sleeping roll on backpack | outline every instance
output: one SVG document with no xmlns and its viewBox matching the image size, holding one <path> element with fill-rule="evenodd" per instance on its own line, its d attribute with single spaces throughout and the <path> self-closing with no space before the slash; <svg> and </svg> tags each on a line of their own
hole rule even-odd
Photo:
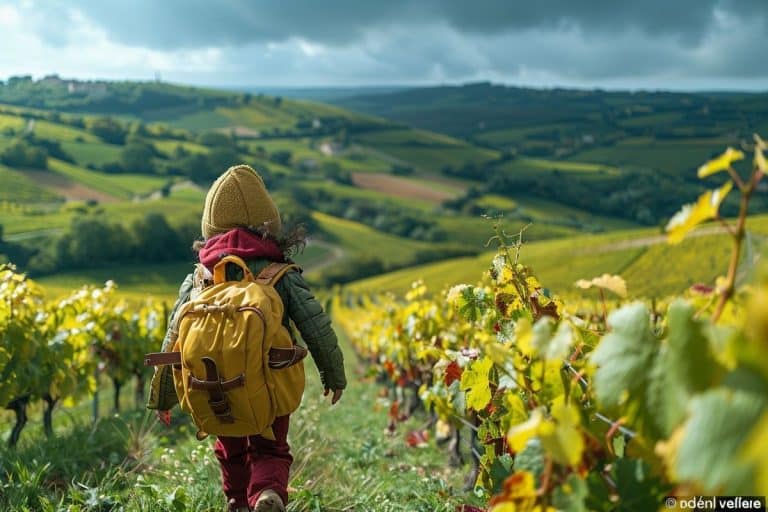
<svg viewBox="0 0 768 512">
<path fill-rule="evenodd" d="M 202 439 L 208 434 L 233 437 L 259 435 L 274 440 L 270 427 L 276 418 L 292 413 L 300 405 L 305 383 L 303 360 L 307 353 L 303 347 L 293 344 L 290 334 L 281 322 L 284 312 L 284 305 L 274 286 L 283 275 L 298 266 L 285 263 L 272 263 L 254 277 L 245 262 L 237 256 L 225 256 L 214 266 L 213 283 L 207 286 L 205 280 L 198 278 L 190 301 L 182 305 L 173 319 L 174 337 L 172 352 L 148 354 L 146 364 L 151 365 L 173 364 L 173 380 L 181 408 L 190 414 L 199 430 L 198 438 Z M 240 268 L 244 277 L 241 281 L 226 281 L 226 264 L 234 264 Z"/>
</svg>

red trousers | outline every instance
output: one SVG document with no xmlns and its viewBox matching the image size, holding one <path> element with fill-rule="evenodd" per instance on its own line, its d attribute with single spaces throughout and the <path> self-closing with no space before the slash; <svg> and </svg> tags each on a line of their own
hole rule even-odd
<svg viewBox="0 0 768 512">
<path fill-rule="evenodd" d="M 289 424 L 289 415 L 277 417 L 272 426 L 275 437 L 274 442 L 258 435 L 246 437 L 218 437 L 213 449 L 221 467 L 224 492 L 228 500 L 234 499 L 234 506 L 239 507 L 253 506 L 263 490 L 272 489 L 278 493 L 286 505 L 288 500 L 287 490 L 289 475 L 289 470 L 293 460 L 287 440 Z"/>
</svg>

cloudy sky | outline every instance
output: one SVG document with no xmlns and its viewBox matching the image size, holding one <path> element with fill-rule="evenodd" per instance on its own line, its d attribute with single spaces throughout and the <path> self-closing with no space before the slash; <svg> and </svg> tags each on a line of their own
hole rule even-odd
<svg viewBox="0 0 768 512">
<path fill-rule="evenodd" d="M 295 86 L 433 84 L 486 80 L 518 85 L 669 89 L 733 89 L 768 90 L 768 0 L 173 0 L 74 0 L 70 1 L 0 0 L 0 79 L 23 73 L 39 77 L 53 72 L 65 77 L 121 79 L 152 79 L 158 72 L 167 81 L 219 86 Z"/>
</svg>

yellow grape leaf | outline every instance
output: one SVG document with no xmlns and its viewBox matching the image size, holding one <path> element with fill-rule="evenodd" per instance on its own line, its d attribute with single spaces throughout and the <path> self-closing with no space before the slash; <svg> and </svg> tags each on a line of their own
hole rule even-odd
<svg viewBox="0 0 768 512">
<path fill-rule="evenodd" d="M 510 446 L 514 451 L 519 452 L 523 450 L 530 439 L 537 437 L 542 426 L 545 420 L 541 409 L 537 409 L 531 412 L 530 418 L 525 422 L 512 426 L 508 432 L 507 436 L 507 440 Z"/>
<path fill-rule="evenodd" d="M 610 275 L 606 273 L 601 276 L 596 277 L 589 281 L 583 279 L 579 280 L 575 283 L 578 288 L 587 289 L 593 286 L 611 291 L 623 298 L 627 296 L 627 289 L 625 280 L 617 275 Z"/>
<path fill-rule="evenodd" d="M 668 234 L 668 242 L 671 244 L 677 244 L 681 242 L 687 233 L 693 229 L 699 224 L 705 221 L 716 217 L 718 213 L 721 203 L 731 190 L 733 185 L 731 181 L 727 181 L 721 188 L 708 191 L 701 195 L 696 203 L 684 205 L 682 209 L 671 218 L 665 229 Z"/>
<path fill-rule="evenodd" d="M 711 160 L 699 167 L 697 174 L 699 178 L 703 178 L 719 172 L 727 170 L 731 166 L 733 162 L 744 158 L 744 152 L 728 147 L 724 153 L 718 157 Z"/>
<path fill-rule="evenodd" d="M 579 429 L 581 419 L 578 410 L 572 405 L 568 405 L 560 401 L 553 405 L 552 416 L 555 421 L 546 423 L 541 430 L 540 434 L 542 445 L 548 453 L 550 453 L 555 461 L 564 465 L 575 466 L 580 462 L 584 448 L 584 440 Z"/>
<path fill-rule="evenodd" d="M 515 337 L 515 343 L 518 349 L 526 356 L 533 356 L 534 351 L 533 342 L 533 331 L 531 322 L 527 317 L 523 317 L 516 322 L 514 331 Z"/>
<path fill-rule="evenodd" d="M 508 429 L 513 426 L 517 425 L 527 420 L 528 416 L 527 410 L 525 405 L 518 393 L 512 392 L 507 392 L 504 397 L 505 407 L 507 411 L 505 415 L 501 419 L 502 428 Z"/>
<path fill-rule="evenodd" d="M 479 411 L 485 408 L 491 399 L 491 394 L 489 382 L 489 372 L 494 362 L 490 358 L 485 357 L 475 361 L 467 368 L 462 373 L 460 384 L 460 389 L 466 391 L 466 403 L 467 407 Z"/>
<path fill-rule="evenodd" d="M 754 165 L 762 172 L 768 172 L 768 165 L 764 156 L 763 151 L 768 150 L 768 146 L 765 141 L 762 140 L 758 134 L 754 134 L 755 146 Z"/>
</svg>

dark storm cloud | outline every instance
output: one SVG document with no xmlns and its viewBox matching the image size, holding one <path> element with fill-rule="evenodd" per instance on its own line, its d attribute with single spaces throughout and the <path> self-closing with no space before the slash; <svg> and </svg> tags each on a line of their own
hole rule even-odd
<svg viewBox="0 0 768 512">
<path fill-rule="evenodd" d="M 168 49 L 224 45 L 238 46 L 255 42 L 280 41 L 295 37 L 329 45 L 353 44 L 369 30 L 391 26 L 407 26 L 417 31 L 423 25 L 445 23 L 461 34 L 492 35 L 516 30 L 577 28 L 587 35 L 606 36 L 631 29 L 650 35 L 670 36 L 686 46 L 698 44 L 710 30 L 718 9 L 747 20 L 768 19 L 768 1 L 764 0 L 492 0 L 373 0 L 281 0 L 265 1 L 229 0 L 214 3 L 202 0 L 140 0 L 129 2 L 108 2 L 97 0 L 83 0 L 67 4 L 80 7 L 85 15 L 106 29 L 111 37 L 119 42 Z"/>
<path fill-rule="evenodd" d="M 164 75 L 209 84 L 259 83 L 279 85 L 454 82 L 480 79 L 533 84 L 602 85 L 608 83 L 643 83 L 666 88 L 684 80 L 704 89 L 711 83 L 724 84 L 733 77 L 753 82 L 752 88 L 768 84 L 768 67 L 758 64 L 757 56 L 768 32 L 768 0 L 268 0 L 132 0 L 74 0 L 67 3 L 26 1 L 20 11 L 26 25 L 50 47 L 77 47 L 92 38 L 105 38 L 118 52 L 120 48 L 147 49 L 160 60 Z M 148 70 L 156 64 L 142 62 Z"/>
</svg>

